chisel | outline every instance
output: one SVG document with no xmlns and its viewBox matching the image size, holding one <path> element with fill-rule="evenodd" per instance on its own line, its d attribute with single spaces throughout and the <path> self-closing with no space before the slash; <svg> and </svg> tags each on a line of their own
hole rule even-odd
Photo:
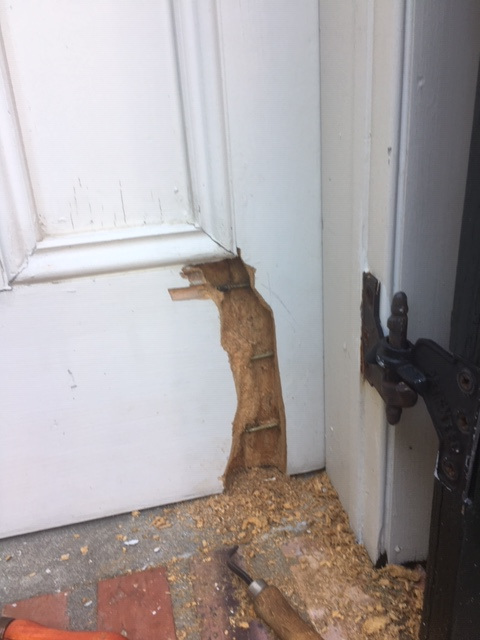
<svg viewBox="0 0 480 640">
<path fill-rule="evenodd" d="M 305 622 L 291 606 L 277 587 L 268 584 L 261 579 L 255 580 L 233 561 L 233 557 L 239 548 L 235 545 L 229 553 L 227 563 L 228 567 L 248 585 L 248 590 L 253 599 L 253 603 L 256 614 L 274 631 L 281 640 L 324 640 L 306 621 Z"/>
</svg>

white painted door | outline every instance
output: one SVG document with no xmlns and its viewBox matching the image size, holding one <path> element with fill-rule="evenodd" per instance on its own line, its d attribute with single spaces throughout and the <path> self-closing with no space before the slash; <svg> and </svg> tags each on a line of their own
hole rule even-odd
<svg viewBox="0 0 480 640">
<path fill-rule="evenodd" d="M 240 247 L 244 261 L 256 270 L 256 289 L 274 312 L 278 356 L 287 423 L 288 467 L 292 473 L 324 466 L 322 404 L 321 247 L 319 176 L 319 35 L 317 2 L 278 1 L 108 0 L 64 1 L 0 0 L 2 34 L 0 104 L 0 247 L 1 251 L 0 336 L 1 369 L 0 537 L 217 492 L 230 450 L 236 395 L 227 357 L 221 346 L 217 309 L 208 301 L 172 302 L 167 289 L 183 285 L 180 274 L 183 265 L 234 256 Z"/>
</svg>

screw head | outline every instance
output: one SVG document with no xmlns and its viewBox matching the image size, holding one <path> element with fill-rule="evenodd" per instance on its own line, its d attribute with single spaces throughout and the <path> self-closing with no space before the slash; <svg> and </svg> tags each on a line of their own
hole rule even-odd
<svg viewBox="0 0 480 640">
<path fill-rule="evenodd" d="M 458 411 L 455 417 L 456 426 L 462 433 L 467 434 L 469 433 L 470 429 L 468 422 L 467 416 L 462 412 L 464 411 Z"/>
<path fill-rule="evenodd" d="M 475 388 L 475 381 L 474 377 L 472 373 L 468 368 L 463 368 L 457 375 L 457 381 L 458 385 L 462 392 L 469 394 L 473 392 Z"/>
<path fill-rule="evenodd" d="M 456 467 L 454 463 L 446 457 L 444 457 L 441 462 L 441 466 L 442 470 L 446 476 L 450 481 L 455 482 L 458 478 L 458 472 Z"/>
</svg>

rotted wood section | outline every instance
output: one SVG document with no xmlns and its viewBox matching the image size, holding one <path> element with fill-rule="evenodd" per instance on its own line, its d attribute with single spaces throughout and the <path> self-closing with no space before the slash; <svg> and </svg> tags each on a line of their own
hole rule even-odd
<svg viewBox="0 0 480 640">
<path fill-rule="evenodd" d="M 271 309 L 254 288 L 254 270 L 237 257 L 218 262 L 186 266 L 181 274 L 190 281 L 190 287 L 170 290 L 172 300 L 193 299 L 212 299 L 219 309 L 221 328 L 221 344 L 228 354 L 237 393 L 237 409 L 233 422 L 232 445 L 225 476 L 226 483 L 237 470 L 255 467 L 273 466 L 284 472 L 286 468 L 286 433 L 285 416 L 277 358 L 274 320 Z"/>
</svg>

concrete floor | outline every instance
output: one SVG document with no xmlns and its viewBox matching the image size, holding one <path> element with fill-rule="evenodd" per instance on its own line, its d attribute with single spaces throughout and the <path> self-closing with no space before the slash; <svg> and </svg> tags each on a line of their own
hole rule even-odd
<svg viewBox="0 0 480 640">
<path fill-rule="evenodd" d="M 69 616 L 73 629 L 96 629 L 96 586 L 99 581 L 115 576 L 168 564 L 172 557 L 189 558 L 196 552 L 195 530 L 178 521 L 162 532 L 161 541 L 153 538 L 159 533 L 151 524 L 152 519 L 164 516 L 165 507 L 142 511 L 138 517 L 127 514 L 7 539 L 0 541 L 0 602 L 4 604 L 26 599 L 40 594 L 71 590 L 73 596 L 69 598 Z M 126 537 L 127 544 L 116 536 Z M 88 552 L 84 555 L 81 550 L 88 547 Z"/>
<path fill-rule="evenodd" d="M 402 569 L 374 571 L 364 549 L 355 544 L 346 517 L 326 476 L 322 474 L 287 480 L 271 470 L 254 472 L 253 480 L 246 476 L 226 495 L 167 507 L 163 507 L 21 536 L 0 541 L 0 604 L 5 605 L 48 593 L 68 592 L 68 616 L 70 629 L 97 629 L 97 586 L 100 581 L 164 566 L 169 580 L 172 610 L 178 639 L 205 640 L 216 637 L 245 638 L 273 638 L 270 632 L 256 621 L 243 584 L 225 567 L 226 552 L 238 541 L 248 570 L 256 577 L 262 577 L 281 588 L 306 619 L 313 621 L 326 640 L 383 639 L 414 640 L 417 632 L 422 593 L 422 574 Z M 134 631 L 128 637 L 136 640 Z"/>
</svg>

